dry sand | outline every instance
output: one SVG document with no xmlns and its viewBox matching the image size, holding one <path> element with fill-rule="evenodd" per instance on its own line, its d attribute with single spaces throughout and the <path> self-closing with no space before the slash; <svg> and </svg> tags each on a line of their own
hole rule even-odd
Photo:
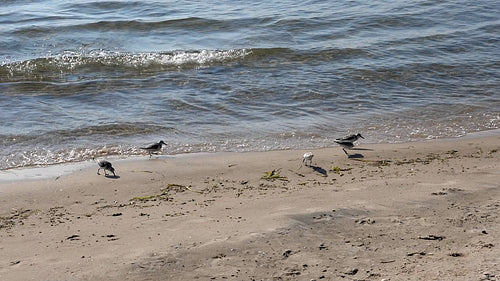
<svg viewBox="0 0 500 281">
<path fill-rule="evenodd" d="M 314 150 L 313 167 L 302 166 L 302 151 L 279 151 L 259 153 L 225 153 L 113 162 L 119 177 L 114 178 L 96 175 L 97 165 L 66 175 L 40 180 L 26 180 L 0 183 L 0 280 L 500 280 L 500 139 L 498 135 L 488 137 L 399 144 L 360 145 L 349 160 L 339 147 Z M 265 179 L 266 173 L 274 170 L 282 177 Z"/>
</svg>

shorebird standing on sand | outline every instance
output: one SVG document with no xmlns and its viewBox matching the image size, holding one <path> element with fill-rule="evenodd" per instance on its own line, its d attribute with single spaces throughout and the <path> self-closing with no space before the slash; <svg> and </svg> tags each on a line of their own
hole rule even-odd
<svg viewBox="0 0 500 281">
<path fill-rule="evenodd" d="M 354 134 L 347 136 L 343 138 L 335 139 L 334 142 L 335 142 L 343 147 L 344 148 L 342 148 L 346 155 L 349 156 L 348 152 L 346 151 L 346 147 L 347 149 L 351 149 L 355 146 L 355 142 L 360 138 L 364 138 L 359 132 L 358 134 Z"/>
<path fill-rule="evenodd" d="M 312 164 L 312 160 L 313 156 L 314 156 L 312 152 L 306 152 L 303 156 L 303 164 L 304 162 L 306 166 L 311 166 Z M 309 161 L 309 165 L 307 164 Z"/>
<path fill-rule="evenodd" d="M 155 153 L 161 150 L 162 146 L 167 144 L 161 140 L 159 142 L 154 144 L 147 147 L 143 147 L 140 149 L 143 149 L 147 151 L 149 154 L 151 159 L 153 153 Z"/>
<path fill-rule="evenodd" d="M 111 163 L 109 161 L 103 160 L 98 160 L 97 163 L 99 167 L 97 171 L 97 174 L 100 175 L 99 171 L 102 169 L 104 170 L 105 176 L 107 176 L 108 175 L 106 171 L 109 171 L 114 174 L 112 175 L 116 177 L 115 173 L 115 169 L 113 168 Z"/>
</svg>

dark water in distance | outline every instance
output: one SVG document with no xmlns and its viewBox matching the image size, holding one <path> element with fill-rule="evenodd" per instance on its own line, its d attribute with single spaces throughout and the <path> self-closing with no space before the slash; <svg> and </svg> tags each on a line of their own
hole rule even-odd
<svg viewBox="0 0 500 281">
<path fill-rule="evenodd" d="M 471 132 L 500 128 L 500 1 L 301 1 L 151 1 L 2 1 L 0 8 L 0 169 L 88 160 L 95 156 L 129 156 L 143 153 L 138 147 L 162 140 L 168 143 L 163 153 L 235 151 L 261 151 L 275 149 L 327 147 L 335 145 L 333 140 L 349 133 L 361 132 L 368 142 L 396 142 L 461 136 Z"/>
</svg>

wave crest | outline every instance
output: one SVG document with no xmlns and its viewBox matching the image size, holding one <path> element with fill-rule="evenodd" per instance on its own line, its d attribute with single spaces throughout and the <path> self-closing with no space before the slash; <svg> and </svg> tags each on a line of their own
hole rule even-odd
<svg viewBox="0 0 500 281">
<path fill-rule="evenodd" d="M 107 72 L 112 71 L 115 73 L 118 71 L 132 71 L 140 73 L 174 70 L 185 68 L 189 69 L 194 68 L 222 64 L 243 58 L 252 52 L 245 49 L 233 49 L 231 50 L 210 50 L 188 51 L 133 53 L 114 52 L 101 50 L 90 51 L 89 53 L 69 51 L 56 55 L 16 62 L 9 62 L 5 61 L 0 64 L 0 82 L 24 81 L 34 79 L 38 80 L 55 79 L 65 74 Z"/>
</svg>

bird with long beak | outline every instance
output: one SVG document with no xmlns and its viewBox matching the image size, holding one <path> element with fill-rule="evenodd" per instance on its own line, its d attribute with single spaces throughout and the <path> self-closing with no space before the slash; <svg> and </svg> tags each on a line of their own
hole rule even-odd
<svg viewBox="0 0 500 281">
<path fill-rule="evenodd" d="M 162 145 L 166 145 L 166 143 L 161 140 L 159 142 L 154 144 L 147 147 L 141 147 L 141 149 L 143 149 L 147 151 L 149 154 L 151 159 L 153 153 L 156 153 L 160 151 L 162 147 Z"/>
<path fill-rule="evenodd" d="M 99 167 L 97 171 L 97 174 L 100 175 L 99 171 L 102 169 L 103 171 L 104 169 L 105 176 L 108 176 L 107 172 L 105 171 L 109 171 L 114 174 L 113 175 L 115 178 L 116 176 L 114 167 L 112 167 L 112 165 L 109 161 L 105 160 L 98 160 L 97 163 Z"/>
<path fill-rule="evenodd" d="M 347 153 L 346 148 L 348 149 L 352 149 L 359 138 L 364 138 L 359 132 L 358 134 L 354 134 L 347 136 L 343 138 L 339 138 L 334 140 L 334 142 L 342 146 L 342 148 L 345 153 L 345 154 L 349 156 L 348 151 Z"/>
<path fill-rule="evenodd" d="M 303 161 L 301 162 L 305 163 L 305 166 L 310 166 L 312 165 L 312 160 L 313 156 L 314 156 L 312 152 L 306 152 L 303 156 Z M 309 165 L 308 164 L 309 162 Z"/>
</svg>

